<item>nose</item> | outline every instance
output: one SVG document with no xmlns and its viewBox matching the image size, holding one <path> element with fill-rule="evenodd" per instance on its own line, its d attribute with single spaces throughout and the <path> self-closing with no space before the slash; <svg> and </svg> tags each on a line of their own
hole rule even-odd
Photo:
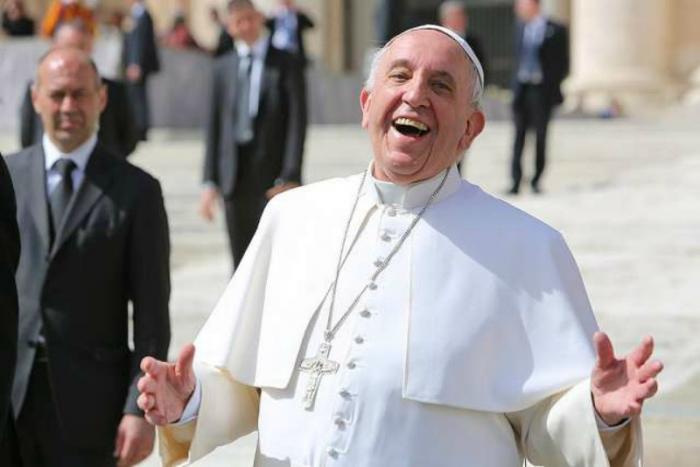
<svg viewBox="0 0 700 467">
<path fill-rule="evenodd" d="M 414 108 L 425 107 L 429 105 L 429 97 L 428 99 L 429 88 L 427 80 L 420 75 L 416 75 L 406 84 L 406 88 L 403 97 L 404 102 Z"/>
<path fill-rule="evenodd" d="M 76 109 L 77 99 L 70 94 L 68 92 L 63 98 L 60 103 L 60 110 L 64 112 L 66 112 Z"/>
</svg>

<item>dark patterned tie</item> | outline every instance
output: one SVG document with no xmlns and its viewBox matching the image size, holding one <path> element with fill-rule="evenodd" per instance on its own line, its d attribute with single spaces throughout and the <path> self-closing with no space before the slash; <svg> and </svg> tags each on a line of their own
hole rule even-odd
<svg viewBox="0 0 700 467">
<path fill-rule="evenodd" d="M 49 198 L 53 231 L 54 238 L 60 227 L 66 212 L 68 206 L 74 191 L 72 173 L 76 168 L 76 164 L 69 158 L 62 157 L 56 162 L 53 167 L 61 176 L 61 180 L 51 193 Z"/>
<path fill-rule="evenodd" d="M 249 54 L 240 57 L 238 75 L 236 103 L 236 124 L 235 139 L 238 144 L 244 144 L 250 142 L 253 138 L 253 124 L 250 112 L 251 69 L 252 67 L 252 56 Z"/>
</svg>

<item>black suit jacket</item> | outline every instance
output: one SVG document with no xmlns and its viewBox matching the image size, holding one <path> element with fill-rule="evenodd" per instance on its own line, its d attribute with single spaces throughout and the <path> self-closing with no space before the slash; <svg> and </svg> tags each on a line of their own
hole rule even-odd
<svg viewBox="0 0 700 467">
<path fill-rule="evenodd" d="M 566 27 L 551 20 L 547 20 L 544 38 L 539 50 L 539 57 L 543 75 L 542 86 L 548 104 L 552 107 L 563 103 L 563 95 L 561 91 L 561 84 L 569 72 L 569 48 L 568 31 Z M 514 106 L 518 106 L 521 101 L 523 85 L 517 79 L 518 64 L 516 63 L 514 85 Z M 517 59 L 520 60 L 524 27 L 522 23 L 517 26 L 516 37 L 516 47 Z"/>
<path fill-rule="evenodd" d="M 299 10 L 296 14 L 297 18 L 296 41 L 298 45 L 298 50 L 296 55 L 304 66 L 309 62 L 305 51 L 303 35 L 306 29 L 312 29 L 314 25 L 313 21 L 304 13 Z M 275 17 L 271 17 L 266 20 L 266 25 L 270 32 L 270 38 L 274 35 L 276 24 Z"/>
<path fill-rule="evenodd" d="M 484 75 L 484 82 L 487 83 L 488 81 L 488 61 L 481 42 L 479 38 L 475 35 L 471 33 L 467 33 L 465 36 L 465 39 L 470 46 L 474 52 L 477 58 L 481 64 Z"/>
<path fill-rule="evenodd" d="M 16 220 L 16 209 L 13 185 L 2 156 L 0 156 L 0 451 L 2 447 L 4 428 L 8 422 L 8 416 L 10 405 L 10 397 L 14 375 L 17 350 L 17 340 L 18 312 L 17 295 L 15 283 L 15 271 L 18 264 L 20 253 L 20 241 L 18 228 Z"/>
<path fill-rule="evenodd" d="M 305 88 L 301 66 L 293 56 L 270 46 L 267 53 L 261 84 L 261 92 L 258 113 L 254 123 L 254 164 L 247 164 L 256 168 L 256 176 L 261 184 L 261 191 L 272 186 L 277 178 L 295 182 L 301 182 L 301 169 L 307 120 Z M 204 181 L 214 183 L 227 199 L 233 195 L 238 175 L 238 146 L 235 140 L 236 117 L 235 112 L 239 57 L 235 50 L 218 59 L 215 64 L 211 89 L 210 112 L 207 127 L 204 172 Z"/>
<path fill-rule="evenodd" d="M 134 150 L 140 138 L 135 123 L 132 107 L 128 98 L 125 84 L 121 82 L 102 78 L 107 94 L 107 104 L 100 116 L 99 124 L 98 137 L 103 144 L 114 153 L 122 157 L 128 157 Z M 43 126 L 40 118 L 33 108 L 31 96 L 31 82 L 27 87 L 21 109 L 20 122 L 20 139 L 21 147 L 24 148 L 41 142 L 43 133 Z"/>
<path fill-rule="evenodd" d="M 135 63 L 141 67 L 143 79 L 152 73 L 157 73 L 160 69 L 160 64 L 156 42 L 152 18 L 147 9 L 135 22 L 132 29 L 125 34 L 123 52 L 123 63 L 127 66 Z"/>
<path fill-rule="evenodd" d="M 54 242 L 50 245 L 43 146 L 36 144 L 6 159 L 17 193 L 17 215 L 23 246 L 17 277 L 20 310 L 17 366 L 12 396 L 14 413 L 19 414 L 23 403 L 35 353 L 34 347 L 42 325 L 47 345 L 49 374 L 58 414 L 68 442 L 76 446 L 89 449 L 112 447 L 117 427 L 123 413 L 139 413 L 136 403 L 140 359 L 148 355 L 161 359 L 166 359 L 170 336 L 168 304 L 170 290 L 168 225 L 159 183 L 144 171 L 115 156 L 98 144 L 89 159 L 84 178 L 70 205 Z M 129 346 L 129 301 L 133 307 L 133 352 Z"/>
</svg>

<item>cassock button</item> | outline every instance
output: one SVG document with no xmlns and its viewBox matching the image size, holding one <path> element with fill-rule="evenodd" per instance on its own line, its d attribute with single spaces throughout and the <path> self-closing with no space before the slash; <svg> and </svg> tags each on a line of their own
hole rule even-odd
<svg viewBox="0 0 700 467">
<path fill-rule="evenodd" d="M 360 312 L 360 316 L 364 318 L 368 318 L 371 316 L 371 312 L 369 310 L 365 309 Z"/>
<path fill-rule="evenodd" d="M 339 393 L 340 396 L 345 399 L 349 399 L 351 395 L 349 391 L 345 389 L 342 389 Z"/>
<path fill-rule="evenodd" d="M 356 336 L 354 340 L 356 342 L 354 343 L 360 344 L 364 343 L 364 340 L 362 336 Z"/>
<path fill-rule="evenodd" d="M 383 266 L 384 262 L 383 261 L 381 258 L 378 258 L 374 263 L 373 262 L 374 266 L 378 268 Z"/>
<path fill-rule="evenodd" d="M 335 425 L 339 428 L 337 429 L 344 429 L 346 424 L 345 420 L 340 417 L 337 417 L 334 421 Z"/>
<path fill-rule="evenodd" d="M 348 362 L 347 365 L 346 365 L 348 369 L 352 369 L 351 370 L 356 368 L 356 363 L 352 361 Z"/>
<path fill-rule="evenodd" d="M 376 290 L 377 288 L 378 287 L 376 283 L 372 281 L 372 282 L 369 283 L 368 288 L 371 290 Z"/>
<path fill-rule="evenodd" d="M 338 457 L 339 452 L 334 448 L 332 447 L 328 447 L 327 449 L 327 453 L 330 457 L 334 458 Z"/>
<path fill-rule="evenodd" d="M 387 242 L 391 241 L 391 237 L 388 232 L 383 232 L 380 237 L 382 241 Z"/>
<path fill-rule="evenodd" d="M 397 212 L 395 208 L 393 207 L 389 207 L 387 211 L 387 215 L 391 217 L 395 217 L 397 214 Z"/>
</svg>

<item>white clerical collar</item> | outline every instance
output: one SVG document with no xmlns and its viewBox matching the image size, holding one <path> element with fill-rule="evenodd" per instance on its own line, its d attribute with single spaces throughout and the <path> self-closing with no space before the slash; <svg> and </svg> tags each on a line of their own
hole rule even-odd
<svg viewBox="0 0 700 467">
<path fill-rule="evenodd" d="M 367 190 L 367 193 L 376 197 L 377 204 L 389 204 L 398 206 L 407 209 L 412 209 L 424 206 L 432 194 L 442 181 L 446 171 L 442 171 L 433 177 L 429 179 L 417 182 L 404 186 L 376 179 L 373 175 L 373 161 L 368 168 L 369 174 L 368 181 L 373 185 L 374 189 Z M 443 186 L 436 196 L 434 202 L 438 202 L 443 199 L 447 198 L 458 190 L 461 182 L 461 177 L 455 164 L 448 169 L 449 173 Z"/>
<path fill-rule="evenodd" d="M 144 5 L 140 2 L 136 2 L 131 6 L 131 11 L 132 17 L 137 18 L 144 14 L 146 10 Z"/>
<path fill-rule="evenodd" d="M 68 153 L 61 152 L 45 133 L 42 139 L 42 145 L 45 157 L 45 167 L 47 172 L 52 169 L 56 161 L 63 157 L 70 158 L 76 165 L 80 171 L 84 172 L 87 166 L 90 156 L 94 149 L 97 143 L 97 134 L 95 133 L 86 141 L 74 150 Z"/>
<path fill-rule="evenodd" d="M 235 42 L 235 47 L 237 52 L 239 56 L 243 56 L 252 55 L 257 58 L 262 58 L 266 56 L 269 41 L 268 40 L 268 33 L 261 33 L 261 34 L 257 41 L 251 46 L 244 42 L 245 41 L 237 40 Z"/>
</svg>

